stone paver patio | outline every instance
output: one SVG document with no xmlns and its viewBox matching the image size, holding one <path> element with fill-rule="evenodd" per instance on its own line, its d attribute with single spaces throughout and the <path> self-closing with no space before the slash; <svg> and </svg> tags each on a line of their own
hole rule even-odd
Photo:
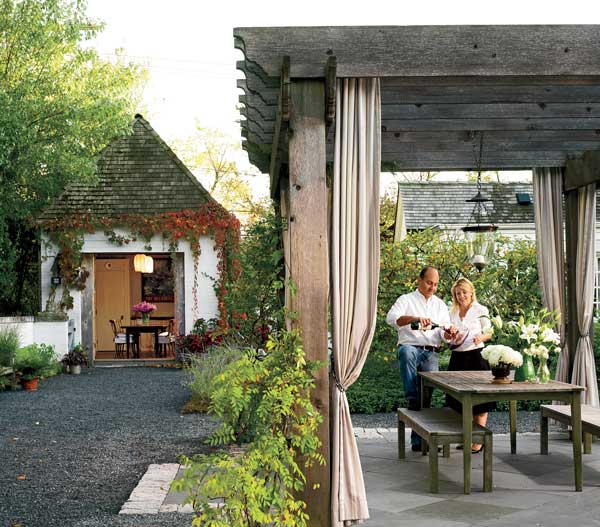
<svg viewBox="0 0 600 527">
<path fill-rule="evenodd" d="M 539 455 L 539 433 L 518 434 L 518 455 L 511 455 L 508 435 L 494 434 L 493 493 L 483 493 L 483 455 L 473 455 L 472 492 L 469 496 L 462 493 L 462 454 L 454 449 L 449 459 L 439 457 L 440 494 L 429 494 L 427 457 L 409 451 L 405 460 L 397 460 L 396 429 L 357 429 L 356 429 L 371 517 L 367 524 L 372 527 L 387 526 L 427 527 L 516 526 L 549 527 L 575 524 L 579 527 L 600 526 L 600 446 L 595 443 L 592 455 L 584 455 L 584 492 L 575 492 L 571 445 L 565 433 L 551 433 L 548 456 Z M 181 506 L 184 496 L 169 490 L 169 482 L 182 469 L 176 464 L 152 466 L 121 510 L 121 514 L 156 514 L 162 512 L 191 513 L 191 506 Z"/>
</svg>

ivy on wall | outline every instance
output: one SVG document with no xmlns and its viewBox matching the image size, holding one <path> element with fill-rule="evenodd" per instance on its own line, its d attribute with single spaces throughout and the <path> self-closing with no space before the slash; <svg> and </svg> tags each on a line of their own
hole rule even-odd
<svg viewBox="0 0 600 527">
<path fill-rule="evenodd" d="M 194 265 L 193 297 L 194 301 L 193 309 L 197 312 L 198 272 L 200 252 L 200 237 L 206 235 L 213 236 L 218 259 L 217 271 L 218 275 L 214 282 L 214 288 L 217 295 L 221 326 L 227 326 L 227 309 L 225 301 L 227 286 L 239 275 L 240 265 L 237 257 L 240 239 L 240 224 L 237 218 L 215 202 L 209 202 L 193 210 L 185 210 L 156 214 L 151 216 L 135 214 L 110 217 L 97 217 L 87 214 L 68 215 L 61 218 L 42 222 L 41 227 L 48 236 L 50 242 L 58 247 L 57 263 L 60 270 L 62 293 L 60 302 L 55 302 L 58 286 L 52 285 L 49 300 L 49 306 L 53 304 L 63 311 L 73 308 L 73 299 L 70 294 L 70 289 L 84 289 L 89 272 L 82 267 L 82 250 L 85 234 L 103 231 L 110 243 L 120 246 L 139 240 L 144 241 L 146 250 L 151 250 L 150 240 L 157 235 L 167 242 L 173 259 L 180 241 L 186 241 L 190 244 Z M 120 235 L 115 231 L 118 227 L 129 232 L 126 236 Z"/>
</svg>

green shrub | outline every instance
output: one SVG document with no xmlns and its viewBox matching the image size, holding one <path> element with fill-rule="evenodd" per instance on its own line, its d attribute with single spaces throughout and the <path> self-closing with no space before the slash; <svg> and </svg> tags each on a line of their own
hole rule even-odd
<svg viewBox="0 0 600 527">
<path fill-rule="evenodd" d="M 173 489 L 189 493 L 184 503 L 191 503 L 196 511 L 192 525 L 251 527 L 282 525 L 303 527 L 308 524 L 305 503 L 296 497 L 307 482 L 303 470 L 315 463 L 325 464 L 319 449 L 321 444 L 316 431 L 322 419 L 307 395 L 314 386 L 313 372 L 324 365 L 314 362 L 306 362 L 298 332 L 285 332 L 280 336 L 267 342 L 267 354 L 264 360 L 257 360 L 255 351 L 251 350 L 229 366 L 216 378 L 211 403 L 212 410 L 221 420 L 221 426 L 209 440 L 211 445 L 224 445 L 243 440 L 250 441 L 240 455 L 229 455 L 224 452 L 181 459 L 182 463 L 190 467 L 185 470 L 183 478 L 174 482 Z M 210 500 L 217 497 L 223 499 L 222 507 L 210 507 Z"/>
<path fill-rule="evenodd" d="M 12 326 L 0 328 L 0 391 L 10 385 L 16 388 L 16 378 L 14 368 L 14 359 L 16 352 L 20 345 L 20 337 L 17 328 Z"/>
<path fill-rule="evenodd" d="M 229 364 L 240 359 L 242 355 L 240 347 L 234 343 L 225 342 L 210 347 L 206 353 L 195 355 L 190 355 L 187 369 L 188 377 L 185 382 L 191 393 L 190 399 L 184 408 L 184 412 L 204 412 L 208 411 L 215 378 L 223 372 Z"/>
<path fill-rule="evenodd" d="M 15 356 L 14 367 L 21 379 L 28 380 L 38 377 L 43 378 L 55 375 L 60 372 L 61 367 L 54 350 L 53 346 L 42 344 L 33 344 L 17 349 Z"/>
</svg>

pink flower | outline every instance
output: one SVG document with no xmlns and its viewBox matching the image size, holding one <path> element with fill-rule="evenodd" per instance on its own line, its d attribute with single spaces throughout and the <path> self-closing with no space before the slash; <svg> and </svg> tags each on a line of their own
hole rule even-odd
<svg viewBox="0 0 600 527">
<path fill-rule="evenodd" d="M 158 307 L 154 304 L 149 303 L 144 301 L 134 305 L 132 308 L 133 313 L 134 312 L 141 313 L 149 313 L 155 311 Z"/>
</svg>

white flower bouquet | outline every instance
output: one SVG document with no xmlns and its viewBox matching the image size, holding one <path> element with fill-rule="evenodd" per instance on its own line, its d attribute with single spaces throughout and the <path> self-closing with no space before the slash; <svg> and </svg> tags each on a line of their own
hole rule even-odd
<svg viewBox="0 0 600 527">
<path fill-rule="evenodd" d="M 481 354 L 484 359 L 487 360 L 491 367 L 497 367 L 502 365 L 520 367 L 523 362 L 522 354 L 508 346 L 496 344 L 498 345 L 490 345 L 485 347 Z"/>
</svg>

